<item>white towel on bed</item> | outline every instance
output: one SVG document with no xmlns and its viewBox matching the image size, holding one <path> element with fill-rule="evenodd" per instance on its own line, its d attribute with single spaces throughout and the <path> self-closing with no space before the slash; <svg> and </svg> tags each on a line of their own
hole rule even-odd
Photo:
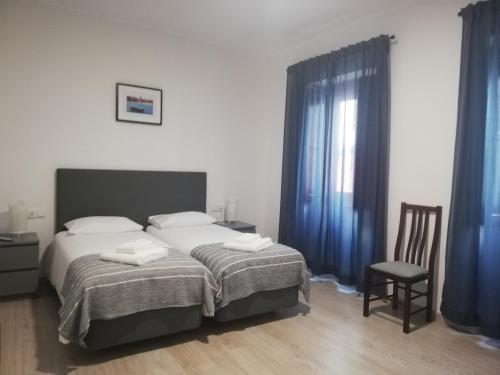
<svg viewBox="0 0 500 375">
<path fill-rule="evenodd" d="M 168 250 L 164 248 L 160 247 L 156 247 L 149 250 L 145 250 L 138 254 L 133 254 L 119 253 L 115 251 L 108 252 L 104 252 L 100 254 L 100 259 L 105 261 L 109 261 L 140 266 L 163 258 L 168 255 Z"/>
<path fill-rule="evenodd" d="M 252 243 L 256 241 L 257 240 L 261 240 L 262 238 L 260 234 L 254 233 L 244 233 L 234 238 L 235 241 L 242 243 Z"/>
<path fill-rule="evenodd" d="M 118 253 L 133 254 L 141 254 L 148 251 L 156 248 L 157 247 L 151 240 L 141 238 L 136 240 L 124 243 L 118 246 L 115 251 Z"/>
<path fill-rule="evenodd" d="M 251 252 L 258 252 L 267 248 L 273 245 L 271 238 L 267 237 L 265 238 L 257 238 L 253 240 L 246 243 L 241 241 L 239 241 L 235 238 L 236 239 L 229 240 L 223 243 L 223 248 L 230 249 Z"/>
</svg>

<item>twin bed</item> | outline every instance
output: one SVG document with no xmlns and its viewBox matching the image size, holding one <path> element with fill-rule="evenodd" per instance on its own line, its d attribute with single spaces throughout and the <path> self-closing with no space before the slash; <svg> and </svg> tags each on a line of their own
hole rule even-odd
<svg viewBox="0 0 500 375">
<path fill-rule="evenodd" d="M 303 257 L 299 252 L 288 247 L 278 244 L 257 253 L 251 253 L 226 249 L 221 245 L 224 241 L 233 239 L 238 233 L 231 229 L 214 224 L 201 226 L 159 229 L 153 226 L 147 226 L 147 232 L 151 235 L 164 241 L 170 245 L 200 262 L 208 269 L 215 279 L 218 289 L 215 296 L 217 303 L 214 319 L 220 321 L 226 321 L 241 318 L 275 310 L 284 307 L 283 305 L 292 306 L 298 303 L 298 287 L 302 286 L 308 298 L 308 282 L 307 271 Z"/>
<path fill-rule="evenodd" d="M 56 179 L 56 236 L 44 259 L 46 272 L 61 301 L 59 334 L 62 342 L 74 342 L 89 349 L 98 349 L 200 327 L 202 315 L 210 316 L 219 321 L 226 321 L 268 312 L 297 304 L 299 290 L 303 291 L 307 300 L 309 291 L 307 268 L 302 255 L 295 250 L 278 244 L 257 253 L 253 253 L 224 249 L 221 243 L 234 237 L 240 233 L 215 224 L 160 229 L 146 224 L 150 215 L 190 211 L 206 212 L 206 174 L 198 172 L 162 172 L 58 169 Z M 142 266 L 133 266 L 99 260 L 99 253 L 138 238 L 148 239 L 160 246 L 169 247 L 167 258 Z M 74 219 L 89 216 L 124 216 L 145 227 L 147 231 L 73 235 L 64 230 L 64 223 Z"/>
</svg>

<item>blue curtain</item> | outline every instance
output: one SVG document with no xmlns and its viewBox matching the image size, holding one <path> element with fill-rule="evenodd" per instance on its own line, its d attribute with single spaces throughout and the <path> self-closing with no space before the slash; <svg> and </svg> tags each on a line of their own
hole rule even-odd
<svg viewBox="0 0 500 375">
<path fill-rule="evenodd" d="M 280 218 L 279 241 L 295 248 L 303 253 L 314 274 L 331 273 L 337 276 L 341 284 L 356 285 L 358 290 L 362 290 L 365 265 L 385 260 L 386 234 L 389 120 L 389 36 L 381 36 L 376 38 L 301 62 L 288 68 Z"/>
<path fill-rule="evenodd" d="M 500 119 L 499 114 L 500 104 L 499 97 L 500 75 L 500 1 L 489 1 L 470 5 L 462 10 L 463 29 L 458 118 L 455 152 L 453 186 L 447 243 L 446 270 L 441 311 L 447 320 L 463 326 L 479 327 L 481 334 L 500 339 Z"/>
</svg>

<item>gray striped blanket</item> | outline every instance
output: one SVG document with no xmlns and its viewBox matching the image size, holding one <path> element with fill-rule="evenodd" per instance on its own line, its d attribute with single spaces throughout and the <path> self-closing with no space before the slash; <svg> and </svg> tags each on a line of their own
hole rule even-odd
<svg viewBox="0 0 500 375">
<path fill-rule="evenodd" d="M 110 319 L 144 311 L 172 307 L 183 307 L 201 305 L 203 314 L 211 317 L 214 313 L 214 296 L 216 289 L 216 284 L 210 272 L 196 260 L 176 250 L 170 249 L 166 258 L 141 266 L 135 266 L 99 260 L 99 253 L 78 258 L 71 263 L 65 278 L 61 294 L 64 301 L 59 313 L 61 321 L 58 330 L 62 337 L 85 347 L 84 339 L 88 331 L 91 320 Z"/>
<path fill-rule="evenodd" d="M 216 310 L 226 306 L 232 301 L 247 297 L 255 292 L 280 289 L 298 285 L 302 291 L 306 300 L 309 301 L 309 273 L 304 259 L 301 253 L 285 245 L 275 244 L 271 247 L 256 253 L 233 250 L 223 248 L 222 243 L 200 245 L 191 251 L 191 256 L 206 266 L 213 275 L 217 283 L 218 289 L 216 296 Z"/>
</svg>

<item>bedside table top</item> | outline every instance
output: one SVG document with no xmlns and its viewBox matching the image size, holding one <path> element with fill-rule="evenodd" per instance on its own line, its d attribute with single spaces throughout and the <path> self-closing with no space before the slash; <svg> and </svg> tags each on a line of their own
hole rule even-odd
<svg viewBox="0 0 500 375">
<path fill-rule="evenodd" d="M 0 248 L 4 247 L 21 246 L 30 245 L 34 245 L 39 243 L 39 239 L 37 233 L 31 232 L 33 233 L 25 233 L 17 235 L 18 234 L 0 234 L 0 236 L 14 238 L 14 241 L 0 241 Z"/>
<path fill-rule="evenodd" d="M 220 222 L 215 222 L 215 224 L 219 225 L 235 230 L 249 229 L 253 229 L 256 227 L 255 225 L 240 221 L 230 221 L 232 222 L 224 221 L 218 221 Z"/>
</svg>

